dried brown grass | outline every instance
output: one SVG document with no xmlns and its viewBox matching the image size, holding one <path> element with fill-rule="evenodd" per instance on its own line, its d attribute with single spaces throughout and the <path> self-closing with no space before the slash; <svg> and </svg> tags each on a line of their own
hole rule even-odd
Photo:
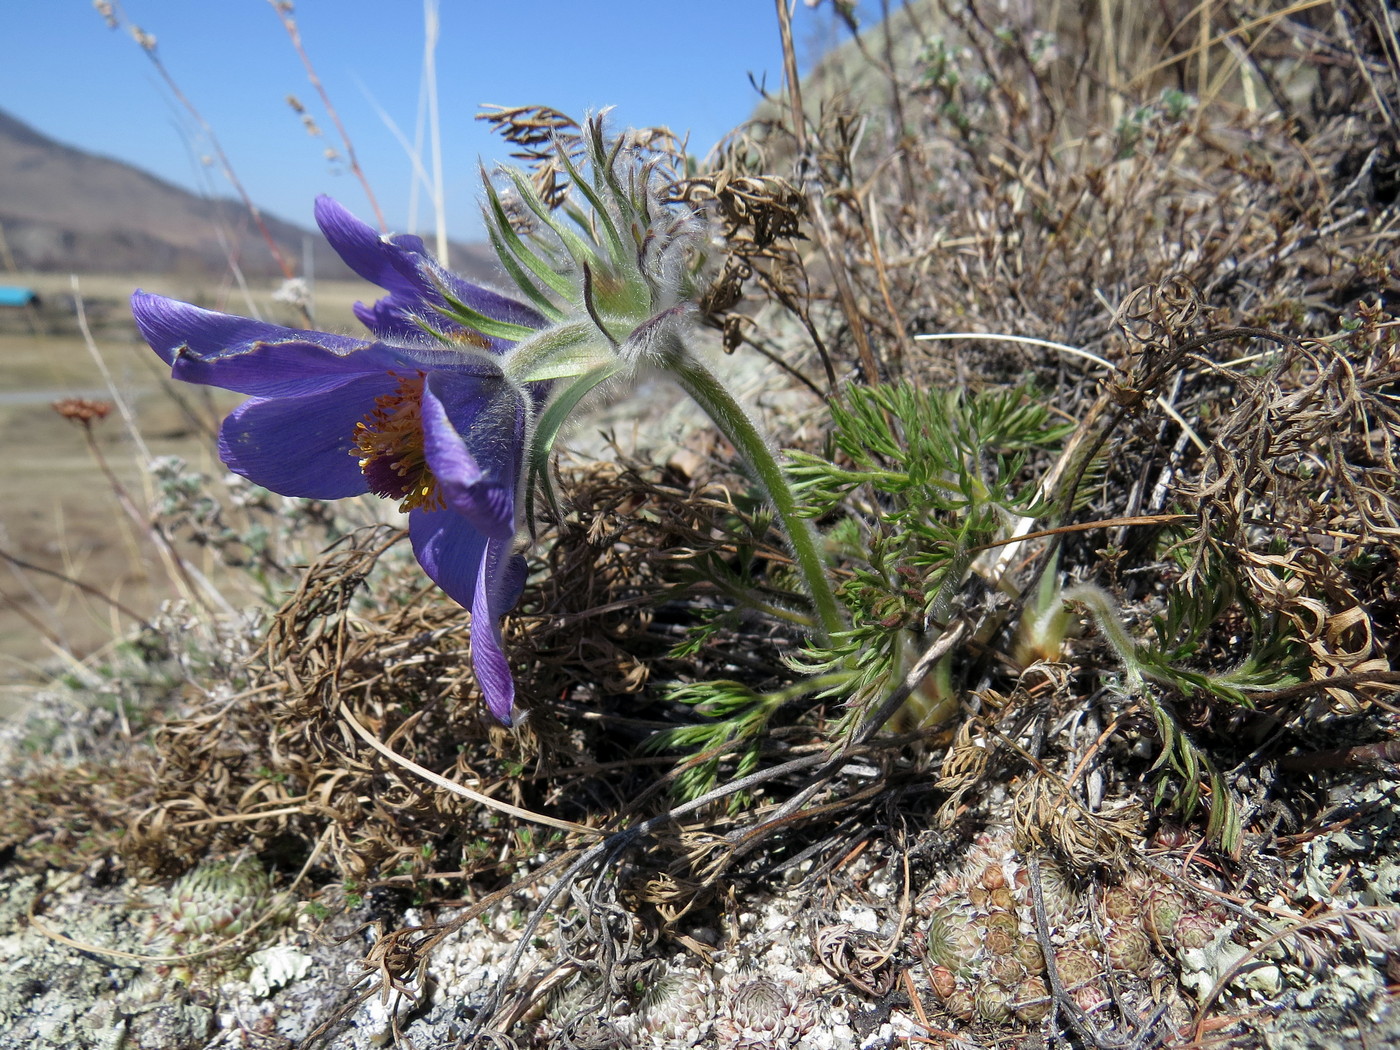
<svg viewBox="0 0 1400 1050">
<path fill-rule="evenodd" d="M 1279 827 L 1301 836 L 1318 816 L 1300 779 L 1339 768 L 1386 725 L 1400 653 L 1396 444 L 1400 328 L 1383 307 L 1398 294 L 1400 52 L 1372 5 L 1342 0 L 1276 9 L 1246 5 L 1104 5 L 1105 19 L 1046 23 L 1043 4 L 923 4 L 906 14 L 925 57 L 913 62 L 877 33 L 854 50 L 885 92 L 806 94 L 738 133 L 710 170 L 677 186 L 677 196 L 714 205 L 729 250 L 704 305 L 730 351 L 756 347 L 825 395 L 850 382 L 906 378 L 924 387 L 985 388 L 1030 380 L 1078 431 L 1050 476 L 1060 524 L 1176 513 L 1191 519 L 1175 535 L 1078 531 L 1058 541 L 1058 572 L 1100 580 L 1142 632 L 1171 596 L 1219 590 L 1192 665 L 1202 674 L 1229 670 L 1247 647 L 1251 608 L 1286 620 L 1304 649 L 1308 681 L 1255 695 L 1260 713 L 1182 688 L 1109 706 L 1094 686 L 1113 653 L 1085 640 L 1055 664 L 1015 667 L 995 602 L 969 598 L 956 652 L 968 711 L 949 731 L 863 739 L 830 761 L 819 709 L 776 724 L 760 771 L 693 807 L 669 805 L 667 761 L 637 756 L 637 745 L 683 713 L 645 700 L 653 679 L 743 672 L 761 684 L 784 679 L 785 631 L 737 615 L 699 659 L 667 654 L 703 616 L 726 610 L 724 583 L 738 567 L 781 597 L 785 554 L 736 476 L 715 462 L 697 476 L 623 461 L 564 471 L 560 512 L 543 523 L 539 570 L 508 630 L 524 693 L 551 699 L 521 731 L 491 727 L 473 702 L 462 615 L 416 580 L 390 531 L 360 531 L 316 563 L 274 619 L 246 689 L 194 699 L 145 738 L 152 767 L 125 771 L 120 797 L 56 797 L 54 777 L 32 779 L 7 837 L 21 850 L 52 821 L 131 822 L 121 853 L 134 871 L 167 876 L 205 856 L 250 848 L 289 870 L 319 851 L 321 882 L 408 889 L 427 898 L 497 901 L 542 850 L 559 895 L 585 885 L 599 920 L 569 934 L 579 965 L 612 977 L 651 950 L 630 924 L 684 938 L 683 917 L 707 908 L 730 886 L 807 859 L 824 878 L 880 834 L 968 840 L 988 817 L 981 789 L 1008 783 L 1020 844 L 1053 851 L 1081 871 L 1131 868 L 1157 814 L 1133 742 L 1170 728 L 1258 796 L 1239 817 L 1249 850 L 1220 864 L 1269 886 L 1276 870 L 1257 859 Z M 460 924 L 390 934 L 367 965 L 394 987 Z M 520 808 L 575 822 L 573 832 L 508 821 L 415 773 L 408 762 Z M 531 990 L 504 982 L 478 1026 L 521 1015 Z M 882 988 L 887 960 L 843 946 L 828 953 Z M 1000 340 L 1022 335 L 1094 354 L 1112 367 L 1102 380 L 1075 355 Z M 1018 579 L 1026 602 L 1054 547 L 1030 550 Z M 1311 750 L 1324 757 L 1281 779 L 1271 761 Z M 746 813 L 719 805 L 742 786 L 767 793 Z M 921 333 L 982 332 L 984 340 L 921 341 Z M 646 835 L 646 862 L 615 872 Z M 354 726 L 364 727 L 404 762 L 366 745 Z M 784 311 L 798 320 L 806 342 L 784 336 Z M 551 895 L 524 932 L 543 928 Z M 1196 94 L 1192 108 L 1162 87 Z"/>
</svg>

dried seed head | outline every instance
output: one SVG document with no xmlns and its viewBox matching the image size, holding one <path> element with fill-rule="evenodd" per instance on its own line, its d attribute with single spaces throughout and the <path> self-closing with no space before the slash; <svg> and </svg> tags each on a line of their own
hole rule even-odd
<svg viewBox="0 0 1400 1050">
<path fill-rule="evenodd" d="M 818 929 L 815 939 L 817 955 L 824 967 L 833 975 L 849 981 L 869 994 L 880 995 L 888 991 L 895 974 L 889 965 L 890 957 L 881 938 L 872 931 L 857 929 L 844 922 Z"/>
<path fill-rule="evenodd" d="M 95 420 L 102 421 L 111 411 L 114 405 L 110 402 L 83 398 L 65 398 L 52 403 L 53 409 L 61 416 L 84 426 L 89 426 Z"/>
</svg>

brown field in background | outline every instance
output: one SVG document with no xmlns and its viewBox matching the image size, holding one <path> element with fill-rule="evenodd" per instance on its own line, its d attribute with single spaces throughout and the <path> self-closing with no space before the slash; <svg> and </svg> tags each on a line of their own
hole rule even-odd
<svg viewBox="0 0 1400 1050">
<path fill-rule="evenodd" d="M 78 283 L 97 349 L 113 383 L 110 389 L 79 328 L 70 302 L 74 291 L 68 275 L 5 275 L 3 282 L 35 287 L 45 303 L 40 311 L 0 313 L 0 438 L 6 453 L 0 460 L 0 552 L 81 582 L 146 616 L 176 592 L 150 542 L 127 514 L 92 456 L 79 425 L 60 417 L 51 406 L 56 399 L 79 396 L 112 401 L 115 393 L 131 407 L 141 436 L 153 455 L 180 455 L 196 470 L 221 474 L 211 437 L 194 426 L 168 392 L 169 380 L 163 364 L 140 340 L 125 305 L 130 292 L 138 287 L 246 315 L 248 302 L 241 291 L 171 277 L 85 276 Z M 13 707 L 6 697 L 62 671 L 68 661 L 102 650 L 130 626 L 109 603 L 49 575 L 20 568 L 9 557 L 0 563 L 0 713 Z M 150 506 L 151 485 L 137 446 L 116 409 L 93 428 L 106 459 L 143 514 Z M 350 304 L 374 291 L 358 281 L 317 284 L 317 325 L 335 331 L 356 331 Z M 295 323 L 292 308 L 273 302 L 265 281 L 252 291 L 261 316 L 283 323 Z M 196 550 L 187 553 L 197 567 L 213 572 Z M 237 396 L 219 393 L 223 403 L 236 404 Z"/>
</svg>

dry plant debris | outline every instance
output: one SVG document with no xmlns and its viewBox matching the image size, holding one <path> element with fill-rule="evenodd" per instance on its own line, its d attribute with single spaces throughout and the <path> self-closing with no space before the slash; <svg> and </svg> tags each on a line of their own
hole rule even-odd
<svg viewBox="0 0 1400 1050">
<path fill-rule="evenodd" d="M 854 473 L 819 399 L 906 389 L 1044 407 L 1065 432 L 995 456 L 1029 508 L 950 569 L 888 525 L 896 501 L 865 481 L 819 515 L 844 592 L 899 658 L 859 699 L 807 689 L 787 550 L 724 446 L 663 468 L 624 456 L 561 468 L 525 599 L 507 629 L 520 683 L 538 709 L 518 732 L 487 725 L 473 707 L 459 612 L 415 582 L 394 529 L 359 528 L 314 561 L 257 635 L 258 656 L 221 682 L 187 671 L 184 697 L 146 689 L 148 726 L 97 729 L 76 763 L 34 757 L 10 776 L 0 847 L 28 871 L 116 863 L 144 879 L 169 880 L 207 862 L 250 853 L 279 884 L 298 878 L 325 922 L 378 922 L 356 983 L 324 1016 L 315 1038 L 333 1040 L 341 1021 L 380 1008 L 400 1045 L 463 1044 L 842 1046 L 902 1036 L 936 1045 L 991 1044 L 1039 1032 L 1054 1046 L 1257 1046 L 1295 1010 L 1313 1009 L 1324 1024 L 1383 1005 L 1396 982 L 1400 896 L 1392 829 L 1397 809 L 1400 334 L 1400 50 L 1393 15 L 1360 0 L 1294 5 L 1119 5 L 1105 22 L 1046 24 L 1044 4 L 912 3 L 820 69 L 802 97 L 776 96 L 674 195 L 710 208 L 724 251 L 702 306 L 728 352 L 763 354 L 818 407 L 784 419 L 786 446 Z M 495 115 L 552 204 L 569 189 L 557 156 L 578 128 L 555 111 L 530 106 Z M 476 944 L 495 945 L 465 1012 L 450 1015 L 430 993 L 437 975 Z M 667 686 L 732 682 L 729 705 L 683 704 Z M 674 746 L 696 724 L 711 731 L 702 750 L 648 750 L 662 732 Z M 941 725 L 886 721 L 910 700 L 945 716 Z M 680 157 L 680 145 L 659 134 L 650 148 Z"/>
</svg>

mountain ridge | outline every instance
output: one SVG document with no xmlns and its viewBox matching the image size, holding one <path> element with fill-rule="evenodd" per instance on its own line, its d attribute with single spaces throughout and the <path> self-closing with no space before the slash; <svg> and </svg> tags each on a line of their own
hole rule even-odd
<svg viewBox="0 0 1400 1050">
<path fill-rule="evenodd" d="M 281 277 L 280 269 L 245 205 L 230 197 L 204 198 L 133 165 L 60 142 L 0 109 L 0 268 L 15 271 L 95 273 L 129 272 L 210 275 L 227 272 L 232 257 L 247 276 Z M 263 212 L 261 218 L 273 241 L 298 271 L 301 267 L 307 244 L 317 278 L 350 277 L 350 272 L 316 230 Z M 488 278 L 496 272 L 487 246 L 478 244 L 453 244 L 454 268 L 475 279 Z"/>
</svg>

